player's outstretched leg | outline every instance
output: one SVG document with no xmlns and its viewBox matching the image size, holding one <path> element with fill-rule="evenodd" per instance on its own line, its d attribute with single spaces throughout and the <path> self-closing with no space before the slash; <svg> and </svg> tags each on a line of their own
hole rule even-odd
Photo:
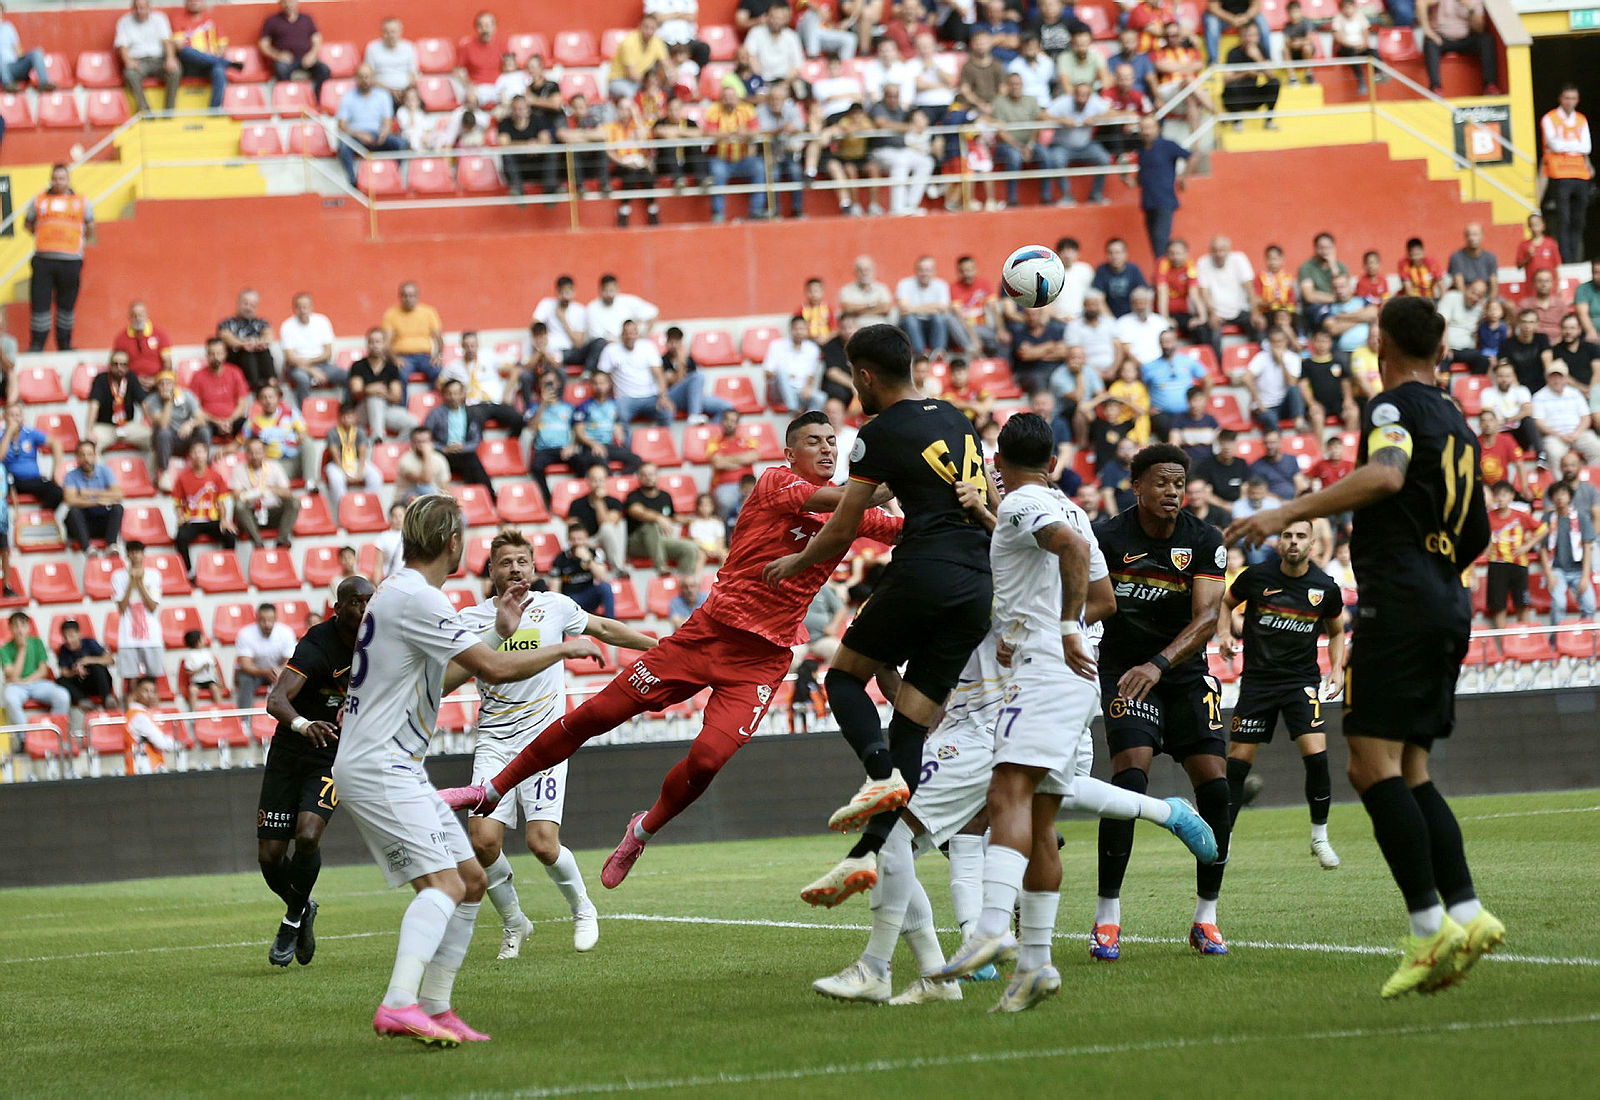
<svg viewBox="0 0 1600 1100">
<path fill-rule="evenodd" d="M 903 821 L 897 823 L 878 864 L 878 877 L 871 896 L 871 929 L 866 947 L 859 958 L 837 974 L 817 980 L 812 987 L 820 994 L 837 1000 L 885 1003 L 892 995 L 891 960 L 902 930 L 915 879 L 912 863 L 910 827 Z"/>
<path fill-rule="evenodd" d="M 1147 820 L 1169 831 L 1181 841 L 1200 862 L 1209 863 L 1216 859 L 1216 839 L 1212 829 L 1190 804 L 1180 798 L 1156 799 L 1086 775 L 1074 776 L 1061 802 L 1062 809 L 1118 820 Z"/>
<path fill-rule="evenodd" d="M 600 880 L 608 890 L 620 885 L 652 836 L 700 797 L 723 767 L 743 743 L 739 737 L 711 725 L 714 712 L 708 707 L 707 724 L 692 744 L 689 753 L 668 772 L 656 801 L 649 810 L 632 818 L 622 841 L 605 863 Z"/>
<path fill-rule="evenodd" d="M 1454 971 L 1437 982 L 1424 982 L 1419 988 L 1424 992 L 1431 992 L 1461 980 L 1482 956 L 1505 941 L 1504 925 L 1483 907 L 1477 898 L 1464 852 L 1464 844 L 1458 823 L 1448 804 L 1431 779 L 1410 788 L 1427 823 L 1433 866 L 1441 898 L 1449 918 L 1462 926 L 1466 934 L 1466 944 L 1456 953 Z"/>
<path fill-rule="evenodd" d="M 1217 902 L 1228 859 L 1232 814 L 1228 782 L 1223 776 L 1224 767 L 1222 757 L 1196 754 L 1183 762 L 1194 783 L 1195 800 L 1199 814 L 1211 827 L 1216 839 L 1216 858 L 1208 863 L 1197 860 L 1196 871 L 1197 901 L 1189 936 L 1190 946 L 1204 955 L 1225 955 L 1229 952 L 1217 926 Z"/>
</svg>

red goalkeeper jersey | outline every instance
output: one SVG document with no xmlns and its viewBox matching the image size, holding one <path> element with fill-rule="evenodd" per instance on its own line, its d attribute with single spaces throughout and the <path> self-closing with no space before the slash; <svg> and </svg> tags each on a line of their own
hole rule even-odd
<svg viewBox="0 0 1600 1100">
<path fill-rule="evenodd" d="M 725 625 L 755 634 L 786 648 L 806 641 L 803 619 L 814 598 L 844 555 L 840 554 L 782 582 L 776 589 L 768 586 L 762 576 L 766 564 L 801 550 L 826 522 L 827 516 L 802 511 L 803 504 L 823 486 L 805 480 L 788 466 L 767 469 L 739 513 L 728 556 L 707 599 L 699 611 Z M 859 529 L 859 536 L 890 544 L 899 536 L 903 520 L 875 507 L 866 511 Z"/>
</svg>

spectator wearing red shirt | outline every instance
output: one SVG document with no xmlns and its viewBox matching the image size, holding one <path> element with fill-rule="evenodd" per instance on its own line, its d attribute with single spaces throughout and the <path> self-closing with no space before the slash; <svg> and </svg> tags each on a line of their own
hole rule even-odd
<svg viewBox="0 0 1600 1100">
<path fill-rule="evenodd" d="M 1527 506 L 1515 501 L 1515 491 L 1509 482 L 1501 481 L 1492 484 L 1490 490 L 1493 504 L 1488 513 L 1491 537 L 1487 552 L 1488 561 L 1486 590 L 1487 608 L 1493 628 L 1501 629 L 1505 627 L 1508 599 L 1518 622 L 1527 622 L 1529 607 L 1528 592 L 1529 552 L 1537 547 L 1547 530 Z"/>
<path fill-rule="evenodd" d="M 740 482 L 744 475 L 754 472 L 753 468 L 758 459 L 759 447 L 753 439 L 739 434 L 740 413 L 733 408 L 722 413 L 720 420 L 720 434 L 708 441 L 706 449 L 707 458 L 713 469 L 711 493 L 719 514 L 729 523 L 736 514 L 741 501 Z"/>
<path fill-rule="evenodd" d="M 1480 412 L 1479 435 L 1481 447 L 1480 480 L 1483 485 L 1490 486 L 1503 481 L 1509 483 L 1516 489 L 1519 485 L 1518 470 L 1522 455 L 1522 450 L 1513 432 L 1501 430 L 1500 416 L 1492 409 L 1486 408 Z"/>
<path fill-rule="evenodd" d="M 958 323 L 951 330 L 954 340 L 968 351 L 989 355 L 995 354 L 999 347 L 996 330 L 997 295 L 993 285 L 979 276 L 976 261 L 969 255 L 963 255 L 957 259 L 957 280 L 950 285 L 952 309 Z"/>
<path fill-rule="evenodd" d="M 1114 114 L 1141 117 L 1153 113 L 1154 105 L 1144 86 L 1138 79 L 1138 70 L 1130 62 L 1119 62 L 1113 66 L 1113 82 L 1100 90 L 1100 95 L 1110 103 Z M 1100 128 L 1097 140 L 1115 159 L 1130 158 L 1140 147 L 1136 121 L 1117 125 L 1108 125 Z"/>
<path fill-rule="evenodd" d="M 1177 20 L 1176 8 L 1166 0 L 1146 0 L 1129 11 L 1125 26 L 1139 33 L 1138 51 L 1147 54 L 1162 44 L 1166 25 Z"/>
<path fill-rule="evenodd" d="M 493 108 L 499 100 L 494 86 L 502 71 L 502 58 L 509 50 L 508 41 L 497 33 L 497 19 L 491 12 L 479 12 L 474 21 L 475 34 L 460 40 L 456 47 L 457 65 L 455 72 L 457 80 L 476 91 L 480 104 L 486 108 Z"/>
<path fill-rule="evenodd" d="M 273 64 L 274 75 L 276 80 L 308 79 L 312 82 L 315 99 L 320 102 L 323 83 L 332 76 L 328 65 L 320 60 L 322 37 L 313 18 L 299 10 L 299 0 L 280 0 L 280 12 L 267 18 L 263 23 L 258 42 L 259 51 Z"/>
<path fill-rule="evenodd" d="M 1315 487 L 1320 490 L 1328 488 L 1353 472 L 1355 464 L 1344 457 L 1344 441 L 1340 435 L 1330 435 L 1324 443 L 1324 456 L 1308 470 L 1308 476 Z"/>
<path fill-rule="evenodd" d="M 216 539 L 226 549 L 234 549 L 236 529 L 231 517 L 230 492 L 222 476 L 210 463 L 209 446 L 198 440 L 191 443 L 187 453 L 188 463 L 174 480 L 172 493 L 178 525 L 173 542 L 191 583 L 195 578 L 190 549 L 193 542 L 201 538 Z"/>
<path fill-rule="evenodd" d="M 1168 243 L 1166 253 L 1157 263 L 1155 271 L 1156 311 L 1169 318 L 1180 335 L 1196 344 L 1211 344 L 1212 336 L 1204 297 L 1200 289 L 1197 266 L 1191 258 L 1186 240 L 1174 239 Z"/>
<path fill-rule="evenodd" d="M 152 379 L 163 370 L 172 370 L 170 343 L 164 331 L 155 327 L 149 319 L 146 305 L 140 300 L 130 304 L 128 326 L 113 339 L 112 351 L 122 350 L 128 355 L 130 368 L 142 381 Z"/>
<path fill-rule="evenodd" d="M 1400 294 L 1438 299 L 1449 285 L 1444 270 L 1426 253 L 1424 244 L 1420 238 L 1413 237 L 1406 242 L 1406 257 L 1399 264 L 1397 269 L 1401 282 Z"/>
<path fill-rule="evenodd" d="M 1353 296 L 1363 299 L 1372 305 L 1381 305 L 1392 295 L 1387 276 L 1382 273 L 1381 268 L 1382 262 L 1380 254 L 1374 250 L 1369 250 L 1363 256 L 1363 272 L 1356 282 Z"/>
<path fill-rule="evenodd" d="M 199 402 L 201 419 L 211 426 L 214 439 L 237 437 L 247 414 L 252 394 L 248 383 L 239 367 L 227 361 L 226 347 L 219 337 L 211 337 L 206 344 L 207 365 L 190 379 L 189 388 Z"/>
<path fill-rule="evenodd" d="M 1559 247 L 1555 239 L 1546 235 L 1544 216 L 1535 211 L 1528 216 L 1527 223 L 1530 237 L 1519 245 L 1516 257 L 1516 266 L 1523 270 L 1525 279 L 1531 282 L 1538 271 L 1547 270 L 1556 276 L 1561 262 Z"/>
<path fill-rule="evenodd" d="M 955 406 L 977 425 L 984 425 L 992 420 L 993 396 L 988 390 L 971 383 L 969 365 L 965 359 L 957 357 L 950 361 L 947 383 L 941 395 L 942 400 Z"/>
</svg>

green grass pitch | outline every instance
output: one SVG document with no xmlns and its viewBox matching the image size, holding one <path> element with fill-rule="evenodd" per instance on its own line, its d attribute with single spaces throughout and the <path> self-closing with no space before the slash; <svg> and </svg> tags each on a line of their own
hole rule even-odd
<svg viewBox="0 0 1600 1100">
<path fill-rule="evenodd" d="M 281 908 L 255 875 L 0 892 L 0 978 L 5 992 L 1 1091 L 9 1095 L 127 1096 L 580 1095 L 636 1091 L 675 1096 L 788 1095 L 938 1096 L 1015 1095 L 1593 1095 L 1600 1076 L 1600 938 L 1592 908 L 1600 871 L 1600 791 L 1457 800 L 1481 896 L 1509 927 L 1509 944 L 1453 991 L 1384 1004 L 1377 995 L 1405 920 L 1359 806 L 1335 806 L 1331 834 L 1345 865 L 1325 873 L 1308 854 L 1305 811 L 1246 811 L 1241 817 L 1220 910 L 1231 956 L 1200 959 L 1182 945 L 1192 908 L 1193 862 L 1165 832 L 1142 824 L 1124 895 L 1124 959 L 1092 964 L 1085 948 L 1095 883 L 1094 823 L 1066 821 L 1065 879 L 1055 958 L 1064 978 L 1061 996 L 1020 1017 L 989 1015 L 999 984 L 967 984 L 965 1003 L 903 1008 L 835 1004 L 816 995 L 809 982 L 850 962 L 865 943 L 866 899 L 827 912 L 802 905 L 797 890 L 844 851 L 837 837 L 652 847 L 617 893 L 598 887 L 599 851 L 579 855 L 602 915 L 600 946 L 577 956 L 561 899 L 527 853 L 513 857 L 525 910 L 540 924 L 517 962 L 496 963 L 500 923 L 486 901 L 455 1005 L 494 1042 L 445 1052 L 372 1035 L 369 1017 L 385 985 L 406 893 L 386 891 L 374 867 L 329 869 L 320 882 L 319 950 L 311 967 L 269 968 L 265 952 Z M 945 861 L 932 854 L 919 867 L 942 927 L 951 925 Z M 905 949 L 895 958 L 897 991 L 916 975 Z"/>
</svg>

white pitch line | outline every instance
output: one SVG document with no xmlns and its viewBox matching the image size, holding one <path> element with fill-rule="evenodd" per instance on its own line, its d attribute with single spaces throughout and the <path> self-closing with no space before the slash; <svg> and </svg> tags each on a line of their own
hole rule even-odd
<svg viewBox="0 0 1600 1100">
<path fill-rule="evenodd" d="M 62 961 L 156 953 L 244 948 L 258 946 L 265 940 L 256 939 L 229 943 L 159 946 L 87 952 L 63 955 L 20 957 L 0 959 L 0 965 Z M 372 931 L 321 936 L 317 937 L 319 941 L 353 939 L 395 934 L 391 932 Z"/>
<path fill-rule="evenodd" d="M 1586 807 L 1556 808 L 1462 816 L 1460 820 L 1482 820 L 1563 814 L 1600 812 L 1600 806 L 1584 806 Z"/>
<path fill-rule="evenodd" d="M 723 1086 L 739 1086 L 827 1077 L 849 1079 L 861 1073 L 879 1073 L 1194 1048 L 1221 1048 L 1254 1044 L 1292 1042 L 1330 1042 L 1365 1039 L 1588 1024 L 1600 1022 L 1600 1012 L 1571 1016 L 1493 1021 L 1459 1021 L 1436 1024 L 1333 1030 L 1293 1034 L 1221 1035 L 1196 1039 L 1177 1038 L 1118 1044 L 1100 1044 L 1040 1049 L 985 1050 L 957 1054 L 778 1069 L 748 1073 L 586 1083 L 501 1093 L 469 1092 L 472 1097 L 508 1096 L 536 1098 Z"/>
</svg>

